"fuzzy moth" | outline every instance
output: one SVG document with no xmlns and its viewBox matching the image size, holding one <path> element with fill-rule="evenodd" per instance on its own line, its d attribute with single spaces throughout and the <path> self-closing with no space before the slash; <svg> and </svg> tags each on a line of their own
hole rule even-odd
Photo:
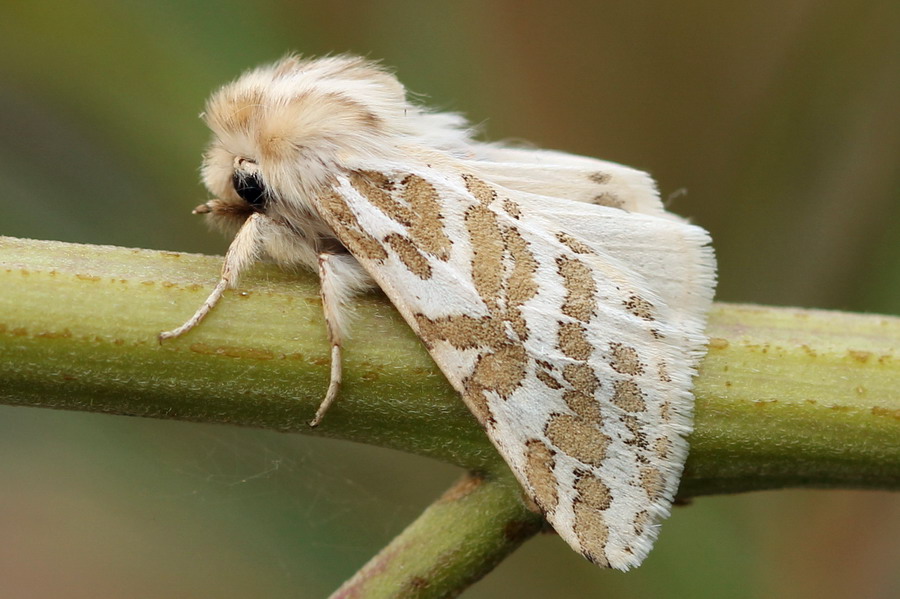
<svg viewBox="0 0 900 599">
<path fill-rule="evenodd" d="M 378 285 L 417 334 L 516 475 L 523 488 L 563 539 L 595 564 L 624 570 L 642 563 L 657 535 L 658 523 L 669 512 L 687 454 L 686 436 L 692 427 L 692 378 L 705 349 L 704 325 L 715 282 L 715 263 L 707 232 L 664 210 L 648 174 L 613 163 L 551 151 L 476 142 L 464 119 L 456 114 L 433 112 L 411 103 L 398 79 L 377 64 L 358 57 L 338 56 L 310 60 L 289 56 L 274 64 L 249 71 L 211 96 L 203 116 L 214 134 L 202 167 L 202 178 L 214 198 L 194 210 L 235 236 L 225 258 L 221 279 L 208 299 L 184 325 L 159 337 L 174 338 L 196 326 L 247 267 L 260 258 L 317 271 L 332 350 L 331 380 L 312 425 L 318 424 L 340 390 L 342 338 L 347 334 L 347 303 L 360 291 Z"/>
</svg>

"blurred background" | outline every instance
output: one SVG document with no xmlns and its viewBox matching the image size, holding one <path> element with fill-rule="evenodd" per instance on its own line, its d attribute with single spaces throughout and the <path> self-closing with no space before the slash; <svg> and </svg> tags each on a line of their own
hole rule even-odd
<svg viewBox="0 0 900 599">
<path fill-rule="evenodd" d="M 762 0 L 750 3 L 692 2 L 483 2 L 221 1 L 160 0 L 147 3 L 77 0 L 70 2 L 7 2 L 0 23 L 0 235 L 222 254 L 227 243 L 188 214 L 205 196 L 196 171 L 208 134 L 198 117 L 208 93 L 243 70 L 295 50 L 310 55 L 351 51 L 384 61 L 432 106 L 464 112 L 491 140 L 512 139 L 621 162 L 652 172 L 673 209 L 712 231 L 720 263 L 719 300 L 899 314 L 900 300 L 900 3 L 889 0 Z M 366 446 L 244 429 L 0 407 L 0 595 L 12 597 L 325 597 L 458 477 L 456 469 L 430 460 Z M 674 512 L 645 566 L 629 574 L 599 571 L 550 535 L 532 540 L 464 597 L 900 597 L 900 500 L 884 492 L 788 491 L 704 498 Z"/>
</svg>

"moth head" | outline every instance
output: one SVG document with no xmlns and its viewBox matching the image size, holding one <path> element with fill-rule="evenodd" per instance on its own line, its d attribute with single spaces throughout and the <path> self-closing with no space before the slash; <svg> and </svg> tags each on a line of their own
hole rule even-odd
<svg viewBox="0 0 900 599">
<path fill-rule="evenodd" d="M 209 214 L 213 223 L 232 231 L 255 211 L 292 222 L 314 211 L 314 201 L 339 173 L 352 170 L 374 157 L 384 161 L 402 161 L 411 144 L 429 147 L 460 146 L 467 133 L 462 119 L 453 115 L 428 113 L 407 102 L 405 89 L 394 76 L 376 63 L 358 57 L 336 56 L 313 60 L 290 56 L 274 64 L 251 70 L 210 96 L 203 117 L 214 136 L 205 158 L 201 176 L 214 199 L 194 212 Z"/>
<path fill-rule="evenodd" d="M 279 210 L 279 203 L 304 201 L 327 184 L 332 176 L 352 161 L 381 153 L 392 146 L 386 140 L 397 133 L 391 122 L 402 115 L 406 102 L 404 89 L 394 77 L 375 64 L 360 58 L 340 56 L 316 60 L 306 60 L 290 56 L 275 64 L 252 70 L 215 92 L 208 101 L 203 117 L 215 136 L 203 166 L 203 178 L 211 193 L 220 200 L 234 202 L 241 197 L 255 211 L 262 209 L 254 203 L 265 203 L 263 210 Z M 234 180 L 241 183 L 243 191 L 235 196 Z M 264 190 L 265 202 L 254 196 L 255 191 Z"/>
<path fill-rule="evenodd" d="M 252 159 L 234 155 L 219 144 L 213 144 L 207 152 L 202 169 L 205 184 L 214 198 L 196 207 L 192 213 L 206 215 L 211 224 L 229 233 L 236 232 L 253 212 L 267 213 L 270 207 L 273 194 L 258 163 Z"/>
</svg>

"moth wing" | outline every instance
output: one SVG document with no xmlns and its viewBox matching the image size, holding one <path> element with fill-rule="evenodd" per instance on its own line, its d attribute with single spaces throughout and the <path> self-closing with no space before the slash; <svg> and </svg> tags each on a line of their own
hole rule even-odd
<svg viewBox="0 0 900 599">
<path fill-rule="evenodd" d="M 620 211 L 573 203 L 557 197 L 549 197 L 509 190 L 508 195 L 515 200 L 521 211 L 530 214 L 534 222 L 552 231 L 564 232 L 568 244 L 585 248 L 606 260 L 613 256 L 629 270 L 633 285 L 643 280 L 643 287 L 659 298 L 655 320 L 677 326 L 685 340 L 699 333 L 704 348 L 706 341 L 703 334 L 707 314 L 711 305 L 716 281 L 716 263 L 709 235 L 704 229 L 690 224 L 674 214 L 676 220 L 644 217 L 641 213 L 625 217 Z"/>
<path fill-rule="evenodd" d="M 476 159 L 465 162 L 466 168 L 488 180 L 509 190 L 610 207 L 677 220 L 682 220 L 677 216 L 667 212 L 659 198 L 654 180 L 645 172 L 613 162 L 551 150 L 508 147 L 492 144 L 475 144 Z"/>
<path fill-rule="evenodd" d="M 521 204 L 524 210 L 553 229 L 567 232 L 602 254 L 615 255 L 652 282 L 652 289 L 662 296 L 677 322 L 705 316 L 710 304 L 715 281 L 715 262 L 708 234 L 699 227 L 676 226 L 659 228 L 652 236 L 634 228 L 612 227 L 617 238 L 611 238 L 609 229 L 599 227 L 593 210 L 571 205 L 573 201 L 655 216 L 683 224 L 688 223 L 685 219 L 664 209 L 654 181 L 647 173 L 621 164 L 552 150 L 508 147 L 494 144 L 477 144 L 479 160 L 466 161 L 465 165 L 496 185 L 504 187 L 505 194 Z"/>
<path fill-rule="evenodd" d="M 623 569 L 640 564 L 658 534 L 656 523 L 668 514 L 686 456 L 685 436 L 691 429 L 691 378 L 703 349 L 703 301 L 708 305 L 711 289 L 697 291 L 697 304 L 685 321 L 665 301 L 677 295 L 672 284 L 657 291 L 652 276 L 661 275 L 652 263 L 667 264 L 665 248 L 649 252 L 657 236 L 679 227 L 684 244 L 702 246 L 706 238 L 696 228 L 668 219 L 532 195 L 491 184 L 476 176 L 401 165 L 382 165 L 337 177 L 332 192 L 318 199 L 318 210 L 341 241 L 372 276 L 421 339 L 525 488 L 563 539 L 596 564 Z M 616 251 L 638 241 L 648 247 L 649 263 L 634 267 L 640 251 Z M 574 210 L 585 223 L 545 214 L 549 210 Z M 694 285 L 711 287 L 711 273 Z M 587 232 L 607 243 L 583 239 Z"/>
</svg>

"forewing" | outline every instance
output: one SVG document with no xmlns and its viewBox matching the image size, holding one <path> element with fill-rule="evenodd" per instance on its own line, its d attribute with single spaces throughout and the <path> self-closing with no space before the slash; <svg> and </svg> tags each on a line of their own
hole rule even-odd
<svg viewBox="0 0 900 599">
<path fill-rule="evenodd" d="M 612 162 L 550 150 L 505 147 L 492 144 L 474 144 L 476 160 L 465 161 L 466 168 L 497 185 L 502 186 L 513 193 L 522 192 L 609 207 L 671 219 L 682 220 L 675 215 L 666 212 L 657 192 L 655 182 L 646 172 Z"/>
<path fill-rule="evenodd" d="M 469 173 L 403 166 L 379 165 L 337 178 L 332 192 L 319 199 L 319 210 L 340 240 L 368 271 L 427 346 L 433 358 L 462 397 L 530 495 L 565 541 L 596 563 L 625 570 L 640 563 L 653 544 L 658 521 L 668 513 L 687 453 L 684 437 L 691 429 L 691 378 L 704 347 L 703 318 L 712 291 L 711 255 L 701 248 L 707 239 L 699 230 L 675 220 L 631 213 L 619 209 L 555 200 L 495 185 Z M 679 262 L 678 249 L 659 246 L 671 238 L 692 249 L 683 259 L 702 262 L 682 271 L 703 273 L 701 280 L 659 284 L 653 279 L 672 276 L 663 270 Z M 685 311 L 667 303 L 686 294 L 695 304 Z"/>
</svg>

